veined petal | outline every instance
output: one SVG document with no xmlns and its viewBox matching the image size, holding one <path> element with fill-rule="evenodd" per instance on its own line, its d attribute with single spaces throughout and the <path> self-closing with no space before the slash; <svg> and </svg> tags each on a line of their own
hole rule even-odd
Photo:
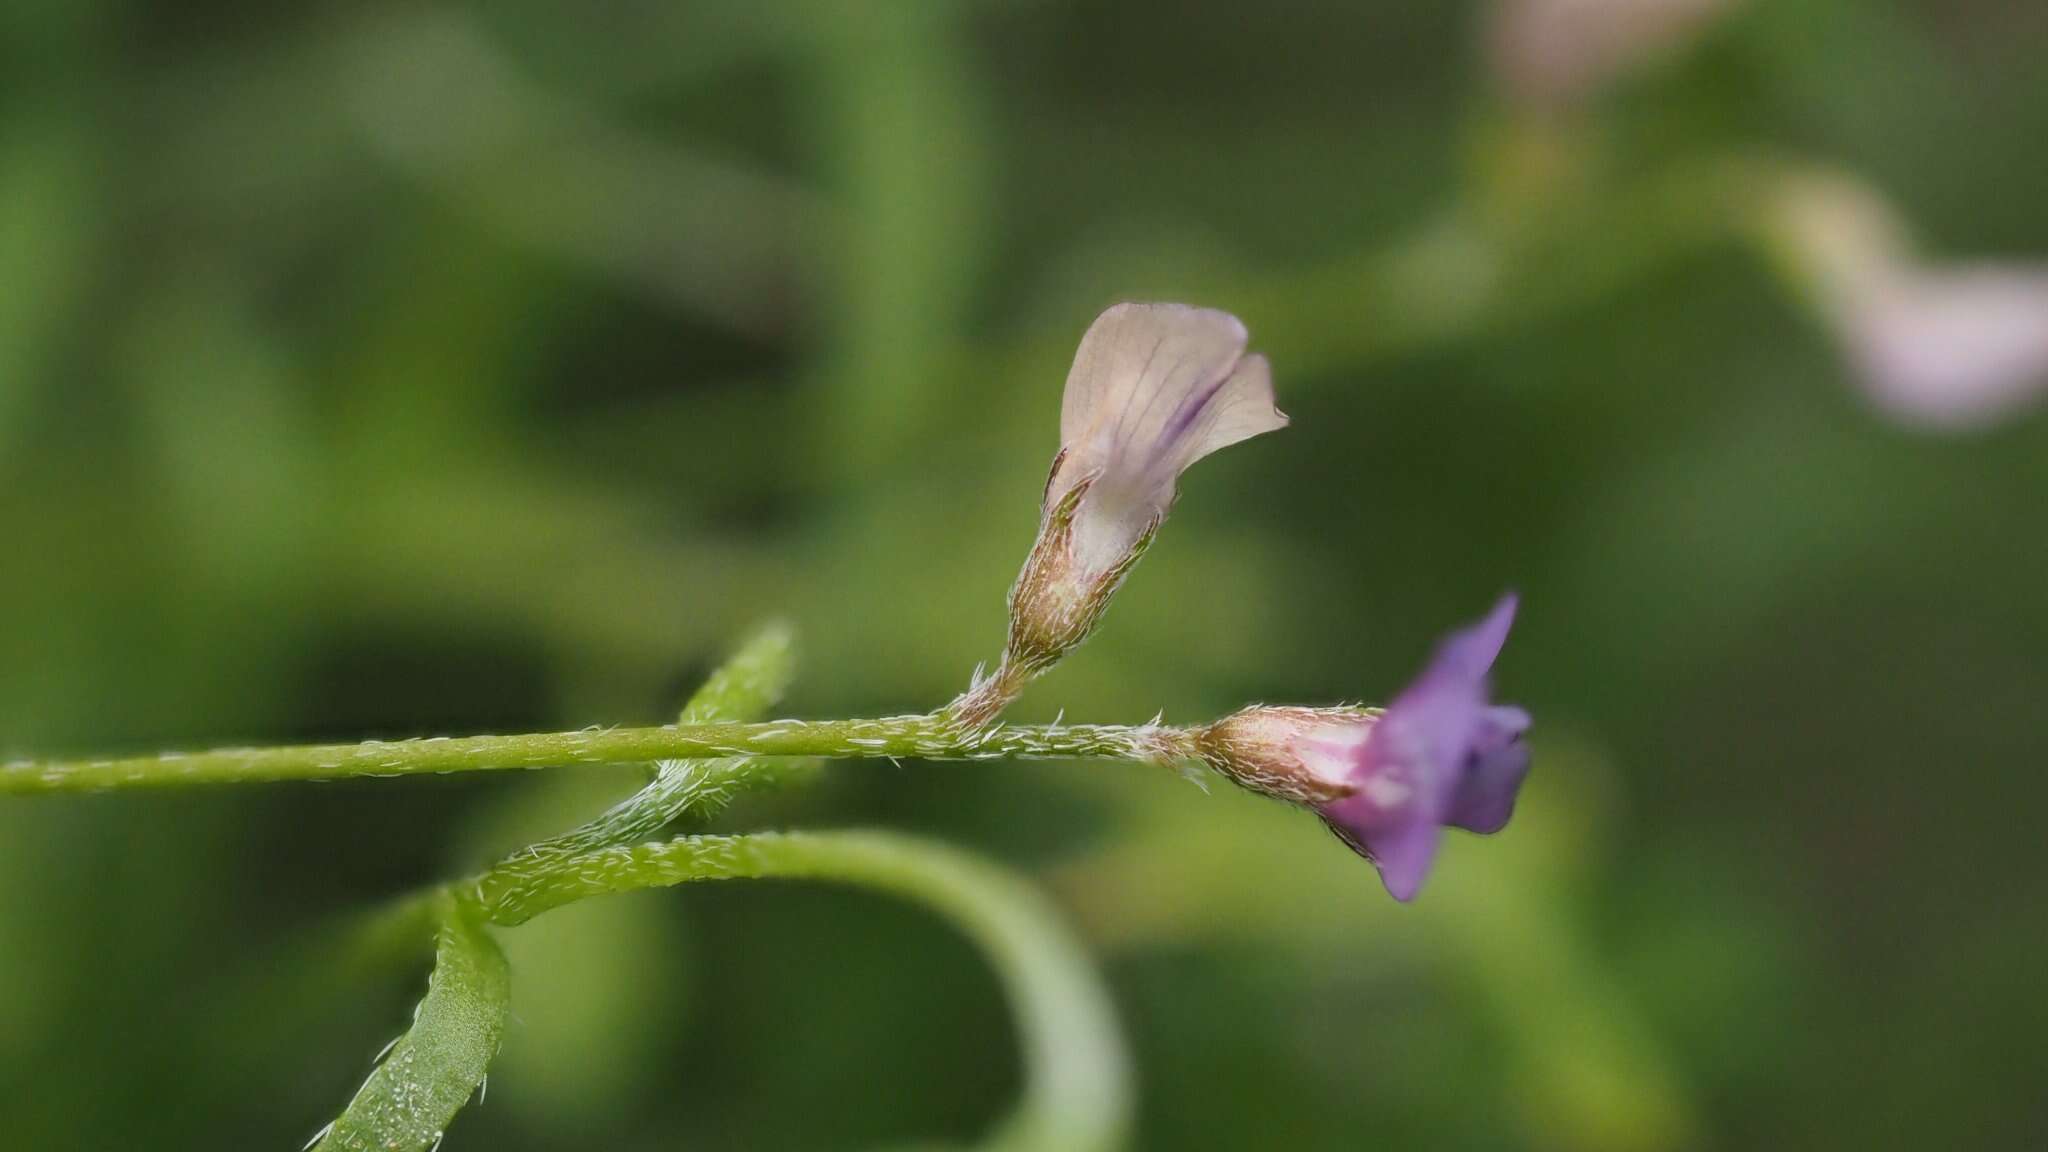
<svg viewBox="0 0 2048 1152">
<path fill-rule="evenodd" d="M 1268 360 L 1261 354 L 1242 356 L 1235 368 L 1206 403 L 1179 416 L 1185 423 L 1182 427 L 1168 426 L 1168 441 L 1176 447 L 1172 460 L 1176 474 L 1200 459 L 1220 449 L 1287 425 L 1288 417 L 1277 409 Z"/>
<path fill-rule="evenodd" d="M 1063 395 L 1061 440 L 1072 449 L 1090 441 L 1100 432 L 1138 424 L 1169 382 L 1182 392 L 1227 377 L 1246 347 L 1249 333 L 1236 317 L 1223 311 L 1176 304 L 1127 302 L 1113 305 L 1098 316 L 1082 338 Z M 1166 413 L 1155 413 L 1154 424 L 1164 424 Z"/>
<path fill-rule="evenodd" d="M 1065 456 L 1047 499 L 1054 502 L 1085 476 L 1120 491 L 1102 494 L 1112 503 L 1162 512 L 1171 502 L 1179 472 L 1208 453 L 1287 423 L 1274 408 L 1270 372 L 1263 357 L 1244 356 L 1248 335 L 1239 319 L 1222 311 L 1175 304 L 1123 303 L 1106 310 L 1084 335 L 1067 382 L 1062 408 L 1061 437 Z"/>
</svg>

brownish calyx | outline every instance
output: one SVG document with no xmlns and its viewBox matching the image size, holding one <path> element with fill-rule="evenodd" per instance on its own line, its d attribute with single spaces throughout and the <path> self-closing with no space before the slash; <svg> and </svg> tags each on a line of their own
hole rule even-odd
<svg viewBox="0 0 2048 1152">
<path fill-rule="evenodd" d="M 1081 503 L 1098 478 L 1091 475 L 1081 478 L 1054 503 L 1043 508 L 1040 531 L 1009 595 L 1009 633 L 1001 660 L 989 678 L 979 680 L 944 710 L 944 715 L 971 729 L 987 725 L 1020 695 L 1025 686 L 1085 640 L 1099 622 L 1118 587 L 1149 546 L 1164 517 L 1154 517 L 1122 558 L 1099 574 L 1080 570 L 1072 554 L 1075 523 Z M 1047 497 L 1068 454 L 1062 449 L 1047 479 Z"/>
<path fill-rule="evenodd" d="M 1097 479 L 1091 475 L 1074 484 L 1043 516 L 1040 532 L 1010 594 L 1010 632 L 1004 660 L 1022 669 L 1029 677 L 1042 673 L 1087 638 L 1099 622 L 1115 592 L 1149 546 L 1160 525 L 1160 518 L 1154 517 L 1127 553 L 1111 567 L 1099 573 L 1078 572 L 1072 549 L 1075 519 L 1081 502 Z"/>
<path fill-rule="evenodd" d="M 1361 708 L 1318 708 L 1264 705 L 1247 708 L 1193 732 L 1193 750 L 1207 765 L 1249 790 L 1311 808 L 1320 807 L 1352 795 L 1357 789 L 1350 783 L 1311 770 L 1295 743 L 1301 735 L 1333 723 L 1369 722 L 1377 714 Z"/>
</svg>

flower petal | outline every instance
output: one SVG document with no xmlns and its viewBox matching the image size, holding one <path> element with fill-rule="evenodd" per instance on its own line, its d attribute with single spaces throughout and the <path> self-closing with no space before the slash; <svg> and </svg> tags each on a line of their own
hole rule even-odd
<svg viewBox="0 0 2048 1152">
<path fill-rule="evenodd" d="M 1374 838 L 1372 859 L 1388 892 L 1398 901 L 1407 902 L 1414 898 L 1432 867 L 1442 839 L 1442 826 L 1432 820 L 1416 820 L 1392 827 Z"/>
<path fill-rule="evenodd" d="M 1243 354 L 1249 335 L 1239 319 L 1223 311 L 1182 305 L 1126 302 L 1111 306 L 1096 319 L 1082 339 L 1066 384 L 1062 407 L 1061 440 L 1071 450 L 1106 437 L 1122 442 L 1131 441 L 1148 420 L 1153 428 L 1163 426 L 1181 398 L 1192 389 L 1211 386 L 1227 377 Z M 1164 407 L 1157 401 L 1169 389 L 1178 394 Z"/>
<path fill-rule="evenodd" d="M 1372 811 L 1369 806 L 1361 806 L 1355 797 L 1326 806 L 1318 811 L 1327 825 L 1338 838 L 1375 866 L 1389 894 L 1406 903 L 1416 895 L 1432 866 L 1442 838 L 1441 814 L 1420 794 L 1415 804 L 1397 816 L 1373 815 L 1358 818 Z"/>
<path fill-rule="evenodd" d="M 1378 719 L 1352 761 L 1352 794 L 1318 810 L 1337 835 L 1376 864 L 1388 891 L 1400 901 L 1411 900 L 1427 876 L 1447 823 L 1491 833 L 1506 824 L 1530 760 L 1519 738 L 1530 722 L 1523 710 L 1488 703 L 1490 669 L 1503 646 L 1517 609 L 1517 597 L 1508 593 L 1478 623 L 1446 636 L 1426 668 Z"/>
<path fill-rule="evenodd" d="M 1289 418 L 1277 410 L 1268 362 L 1263 355 L 1255 354 L 1242 357 L 1232 372 L 1203 403 L 1195 403 L 1197 396 L 1185 400 L 1165 429 L 1162 446 L 1175 474 L 1217 450 L 1287 425 Z"/>
<path fill-rule="evenodd" d="M 1467 628 L 1452 633 L 1441 642 L 1425 670 L 1389 705 L 1389 716 L 1397 715 L 1432 756 L 1461 759 L 1486 702 L 1490 669 L 1504 645 L 1518 607 L 1518 598 L 1512 592 L 1503 596 L 1484 619 Z"/>
<path fill-rule="evenodd" d="M 1427 743 L 1432 735 L 1410 724 L 1411 718 L 1390 708 L 1371 729 L 1353 759 L 1352 794 L 1318 809 L 1337 836 L 1376 865 L 1389 892 L 1402 902 L 1413 898 L 1427 874 L 1441 840 L 1441 828 L 1460 781 L 1456 768 Z"/>
<path fill-rule="evenodd" d="M 1521 738 L 1530 726 L 1530 716 L 1522 709 L 1509 706 L 1491 706 L 1482 714 L 1468 759 L 1461 774 L 1445 822 L 1483 835 L 1498 832 L 1511 819 L 1518 793 L 1530 767 L 1530 751 Z"/>
<path fill-rule="evenodd" d="M 1055 500 L 1084 476 L 1097 475 L 1099 485 L 1119 490 L 1102 497 L 1119 505 L 1161 512 L 1172 502 L 1177 476 L 1193 462 L 1222 447 L 1285 425 L 1287 419 L 1274 408 L 1269 369 L 1263 357 L 1244 356 L 1247 334 L 1242 323 L 1228 313 L 1182 305 L 1125 303 L 1105 311 L 1084 336 L 1068 380 L 1062 410 L 1062 444 L 1067 456 L 1053 485 Z"/>
</svg>

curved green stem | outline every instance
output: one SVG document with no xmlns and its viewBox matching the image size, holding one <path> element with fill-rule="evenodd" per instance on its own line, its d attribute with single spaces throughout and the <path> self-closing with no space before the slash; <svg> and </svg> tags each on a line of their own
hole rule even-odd
<svg viewBox="0 0 2048 1152">
<path fill-rule="evenodd" d="M 338 1119 L 311 1142 L 315 1152 L 422 1152 L 438 1146 L 448 1125 L 482 1083 L 497 1048 L 509 1007 L 509 976 L 504 957 L 473 910 L 442 894 L 435 898 L 441 918 L 434 971 L 411 1026 L 387 1051 Z"/>
<path fill-rule="evenodd" d="M 517 909 L 476 905 L 474 892 L 461 897 L 496 922 L 509 925 L 588 896 L 705 880 L 740 878 L 801 878 L 860 885 L 921 902 L 958 924 L 988 956 L 1002 979 L 1018 1019 L 1024 1058 L 1024 1099 L 986 1147 L 990 1149 L 1101 1152 L 1121 1146 L 1130 1111 L 1127 1061 L 1107 995 L 1057 913 L 1030 886 L 1004 870 L 943 845 L 877 832 L 688 837 L 664 842 L 606 849 L 576 858 L 535 886 Z"/>
<path fill-rule="evenodd" d="M 21 760 L 0 765 L 0 794 L 70 792 L 106 789 L 426 774 L 592 764 L 746 756 L 974 760 L 1006 758 L 1110 758 L 1165 763 L 1190 755 L 1190 731 L 1157 725 L 998 726 L 972 730 L 943 715 L 914 715 L 877 719 L 696 724 L 657 727 L 592 729 L 566 732 L 212 750 L 93 760 L 47 761 Z"/>
</svg>

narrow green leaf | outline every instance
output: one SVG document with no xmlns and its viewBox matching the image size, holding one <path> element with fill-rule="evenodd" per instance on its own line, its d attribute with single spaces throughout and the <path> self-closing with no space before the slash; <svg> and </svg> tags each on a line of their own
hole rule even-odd
<svg viewBox="0 0 2048 1152">
<path fill-rule="evenodd" d="M 425 1152 L 439 1144 L 450 1122 L 482 1082 L 498 1046 L 509 1003 L 509 975 L 503 955 L 478 918 L 443 895 L 435 968 L 411 1026 L 392 1046 L 340 1116 L 316 1141 L 315 1152 Z"/>
</svg>

